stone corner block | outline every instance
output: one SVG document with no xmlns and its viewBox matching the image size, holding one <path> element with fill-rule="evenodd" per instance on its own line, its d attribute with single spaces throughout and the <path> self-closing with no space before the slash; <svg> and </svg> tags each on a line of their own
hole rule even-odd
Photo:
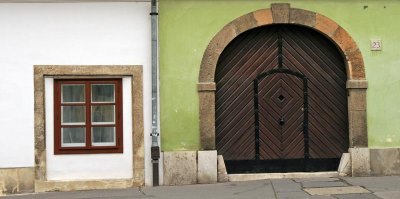
<svg viewBox="0 0 400 199">
<path fill-rule="evenodd" d="M 4 188 L 2 187 L 6 187 L 5 186 L 3 181 L 0 181 L 0 196 L 4 196 L 5 195 L 4 192 Z"/>
<path fill-rule="evenodd" d="M 196 151 L 172 151 L 168 152 L 164 152 L 163 159 L 164 169 L 163 167 L 164 177 L 164 185 L 174 185 L 197 184 L 197 155 Z"/>
<path fill-rule="evenodd" d="M 217 181 L 217 151 L 215 150 L 211 150 L 209 151 L 198 151 L 198 156 L 197 177 L 197 182 L 200 184 L 207 184 L 216 183 Z"/>
<path fill-rule="evenodd" d="M 339 176 L 347 176 L 351 175 L 351 173 L 350 154 L 348 153 L 343 153 L 342 155 L 338 169 Z"/>
<path fill-rule="evenodd" d="M 35 180 L 34 185 L 34 192 L 37 193 L 46 192 L 46 182 L 41 180 Z"/>
<path fill-rule="evenodd" d="M 222 155 L 218 155 L 217 157 L 218 173 L 218 177 L 217 175 L 218 182 L 228 182 L 229 180 L 229 178 L 224 161 L 224 159 Z"/>
<path fill-rule="evenodd" d="M 351 158 L 351 172 L 353 177 L 360 176 L 369 176 L 371 175 L 370 156 L 370 149 L 368 148 L 350 148 L 349 151 Z"/>
<path fill-rule="evenodd" d="M 0 196 L 3 195 L 17 194 L 26 193 L 32 193 L 34 190 L 34 184 L 35 172 L 34 167 L 26 167 L 24 168 L 0 168 Z"/>
</svg>

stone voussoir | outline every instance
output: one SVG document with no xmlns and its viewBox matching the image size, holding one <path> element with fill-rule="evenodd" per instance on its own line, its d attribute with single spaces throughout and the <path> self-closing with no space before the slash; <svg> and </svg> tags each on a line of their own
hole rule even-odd
<svg viewBox="0 0 400 199">
<path fill-rule="evenodd" d="M 273 16 L 273 23 L 289 23 L 290 15 L 290 4 L 286 3 L 278 3 L 276 4 L 271 4 L 272 18 Z"/>
<path fill-rule="evenodd" d="M 316 19 L 315 28 L 325 34 L 330 37 L 332 37 L 334 33 L 335 33 L 339 26 L 339 25 L 330 19 L 323 15 L 316 13 Z"/>
<path fill-rule="evenodd" d="M 316 13 L 309 11 L 308 11 L 301 9 L 291 8 L 290 11 L 290 16 L 289 23 L 291 23 L 303 25 L 311 27 L 315 27 L 316 23 Z"/>
<path fill-rule="evenodd" d="M 257 26 L 261 26 L 266 25 L 273 23 L 273 21 L 271 9 L 260 9 L 262 10 L 258 10 L 254 12 L 253 11 L 253 16 L 257 23 Z"/>
</svg>

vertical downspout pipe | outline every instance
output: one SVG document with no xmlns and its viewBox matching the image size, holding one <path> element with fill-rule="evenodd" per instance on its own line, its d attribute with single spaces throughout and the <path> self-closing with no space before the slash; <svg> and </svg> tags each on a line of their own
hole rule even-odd
<svg viewBox="0 0 400 199">
<path fill-rule="evenodd" d="M 151 80 L 152 78 L 152 129 L 151 138 L 152 136 L 151 154 L 153 173 L 153 186 L 159 186 L 159 167 L 160 149 L 158 141 L 159 134 L 158 131 L 158 107 L 157 109 L 158 103 L 158 19 L 157 0 L 152 0 L 151 3 L 151 14 L 150 12 L 151 18 L 151 59 L 152 64 L 151 68 L 152 74 Z"/>
</svg>

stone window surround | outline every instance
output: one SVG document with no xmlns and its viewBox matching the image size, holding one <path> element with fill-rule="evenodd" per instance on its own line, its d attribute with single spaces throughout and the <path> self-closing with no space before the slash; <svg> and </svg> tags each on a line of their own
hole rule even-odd
<svg viewBox="0 0 400 199">
<path fill-rule="evenodd" d="M 347 73 L 348 107 L 349 131 L 349 142 L 350 148 L 359 147 L 368 147 L 368 141 L 366 111 L 366 91 L 368 83 L 365 77 L 365 69 L 363 59 L 360 51 L 356 43 L 346 31 L 335 22 L 327 17 L 317 13 L 295 8 L 290 8 L 290 4 L 281 3 L 279 4 L 271 4 L 271 8 L 266 9 L 262 9 L 249 13 L 237 18 L 226 25 L 215 35 L 208 45 L 204 53 L 200 68 L 198 88 L 199 98 L 200 132 L 200 138 L 201 150 L 215 150 L 215 93 L 216 87 L 214 77 L 219 56 L 231 41 L 240 34 L 253 28 L 274 24 L 295 24 L 305 26 L 313 29 L 323 34 L 335 44 L 341 52 L 345 60 Z"/>
<path fill-rule="evenodd" d="M 35 145 L 34 149 L 35 153 L 35 192 L 40 192 L 54 190 L 63 191 L 89 189 L 116 188 L 124 188 L 144 185 L 144 139 L 143 116 L 143 81 L 142 66 L 138 65 L 73 65 L 34 65 L 34 127 Z M 132 79 L 132 118 L 134 118 L 132 124 L 133 138 L 133 178 L 128 180 L 101 180 L 79 181 L 47 181 L 46 172 L 46 149 L 45 126 L 45 110 L 44 77 L 75 78 L 88 78 L 121 77 L 123 76 L 130 76 Z"/>
</svg>

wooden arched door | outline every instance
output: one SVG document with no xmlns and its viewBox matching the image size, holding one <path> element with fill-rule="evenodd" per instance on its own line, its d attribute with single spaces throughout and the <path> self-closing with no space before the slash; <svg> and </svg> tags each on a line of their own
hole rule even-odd
<svg viewBox="0 0 400 199">
<path fill-rule="evenodd" d="M 215 78 L 217 86 L 216 95 L 216 144 L 218 153 L 223 155 L 229 172 L 275 172 L 336 170 L 342 154 L 348 150 L 348 136 L 347 95 L 346 84 L 347 76 L 343 57 L 334 44 L 322 35 L 314 30 L 304 27 L 293 25 L 271 25 L 250 30 L 238 36 L 225 48 L 218 61 Z M 261 75 L 278 69 L 289 71 L 303 76 L 308 83 L 305 89 L 301 78 L 285 73 L 277 72 L 258 79 L 257 83 L 258 89 L 255 93 L 254 82 Z M 254 100 L 254 94 L 258 95 L 258 101 Z M 304 113 L 305 108 L 308 112 L 306 118 Z M 304 97 L 306 91 L 307 105 Z"/>
</svg>

